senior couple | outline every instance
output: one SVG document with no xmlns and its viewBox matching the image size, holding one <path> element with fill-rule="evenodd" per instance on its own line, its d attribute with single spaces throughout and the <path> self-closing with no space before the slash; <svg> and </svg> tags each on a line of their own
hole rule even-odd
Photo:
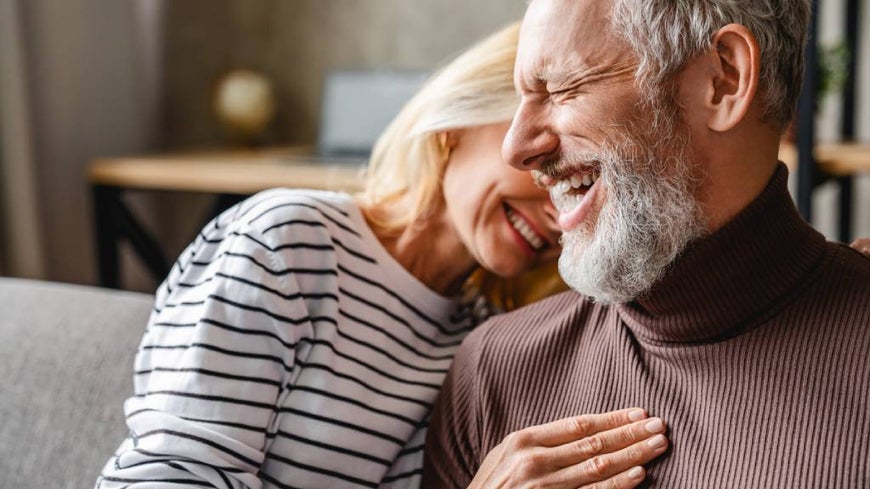
<svg viewBox="0 0 870 489">
<path fill-rule="evenodd" d="M 468 51 L 435 75 L 394 121 L 374 150 L 367 193 L 357 196 L 283 189 L 260 194 L 221 216 L 185 251 L 161 289 L 136 361 L 136 394 L 124 405 L 131 434 L 105 466 L 96 487 L 116 487 L 600 487 L 735 488 L 870 487 L 870 260 L 845 245 L 828 242 L 799 217 L 786 189 L 787 170 L 777 159 L 780 132 L 792 117 L 800 87 L 809 8 L 806 0 L 531 0 L 519 33 L 511 27 Z M 478 267 L 502 283 L 559 256 L 559 273 L 573 289 L 478 324 L 489 297 L 473 278 Z"/>
</svg>

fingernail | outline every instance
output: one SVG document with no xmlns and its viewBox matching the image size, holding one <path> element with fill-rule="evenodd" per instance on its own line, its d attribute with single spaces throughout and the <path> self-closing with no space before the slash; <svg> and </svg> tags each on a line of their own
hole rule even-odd
<svg viewBox="0 0 870 489">
<path fill-rule="evenodd" d="M 628 415 L 629 420 L 633 422 L 638 421 L 639 421 L 645 418 L 645 412 L 640 409 L 636 409 L 629 412 Z"/>
<path fill-rule="evenodd" d="M 640 467 L 634 467 L 634 468 L 630 470 L 628 474 L 630 478 L 635 479 L 640 479 L 642 478 L 644 474 L 644 470 Z"/>
<path fill-rule="evenodd" d="M 655 418 L 647 423 L 646 423 L 645 427 L 648 432 L 653 433 L 658 433 L 664 431 L 664 426 L 662 420 L 658 418 Z"/>
<path fill-rule="evenodd" d="M 647 443 L 649 447 L 654 448 L 660 448 L 666 445 L 666 438 L 662 435 L 657 435 L 649 440 Z"/>
</svg>

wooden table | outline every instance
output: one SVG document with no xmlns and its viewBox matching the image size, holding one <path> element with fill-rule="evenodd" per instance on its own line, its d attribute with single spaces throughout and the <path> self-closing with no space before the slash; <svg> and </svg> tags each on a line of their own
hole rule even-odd
<svg viewBox="0 0 870 489">
<path fill-rule="evenodd" d="M 119 245 L 122 240 L 127 240 L 158 283 L 169 273 L 169 263 L 157 242 L 142 226 L 124 202 L 123 193 L 129 190 L 196 192 L 219 195 L 213 214 L 254 193 L 274 187 L 298 187 L 353 192 L 362 189 L 362 172 L 365 161 L 357 158 L 313 158 L 311 146 L 228 151 L 195 151 L 166 154 L 97 159 L 89 166 L 88 177 L 93 193 L 100 285 L 117 288 L 119 284 Z"/>
</svg>

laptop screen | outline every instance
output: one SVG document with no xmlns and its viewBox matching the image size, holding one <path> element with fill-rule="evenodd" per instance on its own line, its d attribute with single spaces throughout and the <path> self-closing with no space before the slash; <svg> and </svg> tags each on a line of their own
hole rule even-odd
<svg viewBox="0 0 870 489">
<path fill-rule="evenodd" d="M 429 73 L 417 71 L 338 71 L 330 73 L 325 77 L 322 97 L 320 126 L 318 131 L 317 152 L 325 156 L 353 156 L 368 157 L 377 138 L 404 105 L 422 85 Z"/>
</svg>

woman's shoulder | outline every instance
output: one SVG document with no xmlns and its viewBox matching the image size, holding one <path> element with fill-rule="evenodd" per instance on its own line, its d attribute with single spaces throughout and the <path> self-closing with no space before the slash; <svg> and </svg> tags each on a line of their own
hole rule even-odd
<svg viewBox="0 0 870 489">
<path fill-rule="evenodd" d="M 258 223 L 262 225 L 291 218 L 326 219 L 333 217 L 340 216 L 347 219 L 352 211 L 356 206 L 352 197 L 345 193 L 321 190 L 305 189 L 275 188 L 258 193 L 242 202 L 237 210 L 238 218 L 248 223 Z"/>
<path fill-rule="evenodd" d="M 259 234 L 271 234 L 280 229 L 286 230 L 297 228 L 317 229 L 328 234 L 347 232 L 355 233 L 355 215 L 359 213 L 353 198 L 345 193 L 320 190 L 304 189 L 276 188 L 261 192 L 243 201 L 224 213 L 215 220 L 216 225 L 237 232 L 245 232 Z"/>
</svg>

